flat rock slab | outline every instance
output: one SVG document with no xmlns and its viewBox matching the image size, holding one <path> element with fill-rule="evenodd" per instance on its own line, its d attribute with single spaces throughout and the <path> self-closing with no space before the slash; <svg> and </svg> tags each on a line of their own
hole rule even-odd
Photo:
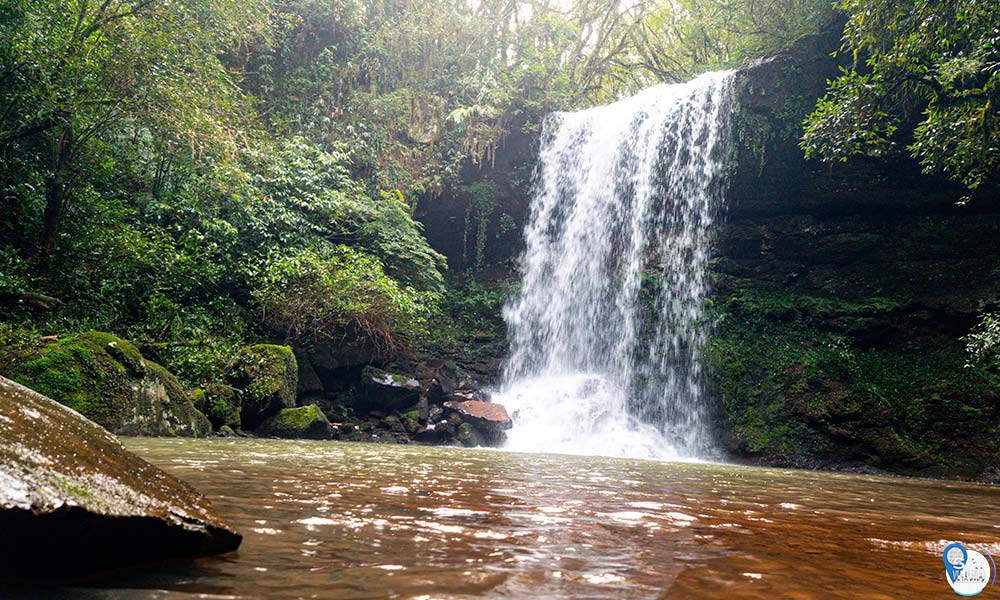
<svg viewBox="0 0 1000 600">
<path fill-rule="evenodd" d="M 227 552 L 239 548 L 242 538 L 194 488 L 127 451 L 117 438 L 71 409 L 0 376 L 0 578 L 63 577 L 140 562 L 173 557 L 190 557 Z"/>
<path fill-rule="evenodd" d="M 511 429 L 512 421 L 505 407 L 498 403 L 475 400 L 445 402 L 445 406 L 458 412 L 463 419 L 480 426 L 502 430 Z"/>
</svg>

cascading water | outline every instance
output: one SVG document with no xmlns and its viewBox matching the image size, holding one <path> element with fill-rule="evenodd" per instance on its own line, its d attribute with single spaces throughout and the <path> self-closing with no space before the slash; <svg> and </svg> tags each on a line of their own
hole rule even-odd
<svg viewBox="0 0 1000 600">
<path fill-rule="evenodd" d="M 522 264 L 523 280 L 520 292 L 504 309 L 512 346 L 497 399 L 512 411 L 515 424 L 506 447 L 525 450 L 661 458 L 705 458 L 714 455 L 707 424 L 701 352 L 707 334 L 703 311 L 708 285 L 706 272 L 713 221 L 722 203 L 732 73 L 708 73 L 686 84 L 656 86 L 617 103 L 576 112 L 551 114 L 544 124 L 537 178 Z"/>
</svg>

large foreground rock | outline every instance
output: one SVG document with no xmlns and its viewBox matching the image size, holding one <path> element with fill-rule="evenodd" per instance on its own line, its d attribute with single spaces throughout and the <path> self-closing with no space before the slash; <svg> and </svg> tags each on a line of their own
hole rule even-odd
<svg viewBox="0 0 1000 600">
<path fill-rule="evenodd" d="M 186 557 L 228 552 L 238 548 L 242 538 L 195 489 L 132 454 L 110 433 L 73 411 L 6 378 L 0 377 L 0 566 L 0 577 L 61 577 L 126 564 L 172 557 Z"/>
</svg>

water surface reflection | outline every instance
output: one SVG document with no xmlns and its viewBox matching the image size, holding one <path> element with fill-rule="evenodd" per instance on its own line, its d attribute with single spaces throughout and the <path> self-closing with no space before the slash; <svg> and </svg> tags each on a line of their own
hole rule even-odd
<svg viewBox="0 0 1000 600">
<path fill-rule="evenodd" d="M 1000 491 L 993 486 L 704 464 L 683 464 L 594 457 L 543 455 L 427 447 L 262 440 L 198 440 L 126 439 L 129 448 L 201 489 L 246 537 L 238 554 L 162 566 L 140 574 L 120 574 L 89 583 L 91 593 L 108 597 L 208 595 L 226 597 L 319 598 L 452 598 L 476 596 L 522 598 L 835 598 L 948 597 L 939 551 L 953 539 L 1000 554 Z"/>
</svg>

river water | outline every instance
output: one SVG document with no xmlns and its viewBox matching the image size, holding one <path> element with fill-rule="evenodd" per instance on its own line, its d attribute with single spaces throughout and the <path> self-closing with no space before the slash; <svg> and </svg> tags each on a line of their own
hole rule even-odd
<svg viewBox="0 0 1000 600">
<path fill-rule="evenodd" d="M 201 489 L 246 537 L 238 554 L 166 564 L 94 579 L 66 594 L 105 598 L 535 598 L 954 598 L 946 583 L 940 551 L 952 539 L 997 555 L 1000 547 L 1000 487 L 973 484 L 753 467 L 414 446 L 266 440 L 125 439 L 128 448 Z"/>
</svg>

